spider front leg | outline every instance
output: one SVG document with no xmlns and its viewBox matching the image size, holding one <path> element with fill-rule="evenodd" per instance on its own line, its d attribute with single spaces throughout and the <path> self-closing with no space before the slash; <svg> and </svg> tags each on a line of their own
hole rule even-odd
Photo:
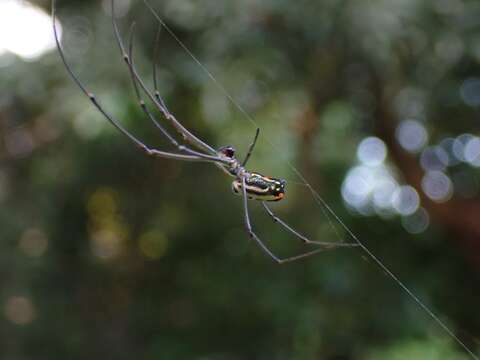
<svg viewBox="0 0 480 360">
<path fill-rule="evenodd" d="M 256 234 L 253 230 L 251 225 L 248 207 L 248 200 L 246 190 L 245 178 L 242 176 L 242 194 L 243 198 L 244 214 L 245 226 L 247 231 L 249 235 L 259 246 L 264 252 L 278 264 L 283 264 L 289 262 L 291 262 L 305 258 L 323 251 L 328 250 L 327 248 L 322 248 L 291 257 L 283 258 L 283 259 L 276 256 L 261 240 Z"/>
<path fill-rule="evenodd" d="M 262 204 L 264 208 L 273 221 L 277 223 L 283 227 L 298 238 L 305 244 L 312 244 L 321 246 L 324 250 L 328 250 L 337 248 L 342 247 L 357 247 L 361 245 L 354 243 L 337 243 L 314 241 L 311 240 L 294 229 L 289 225 L 273 213 L 271 209 L 267 205 L 263 200 Z"/>
<path fill-rule="evenodd" d="M 128 66 L 131 79 L 135 94 L 138 102 L 141 108 L 144 113 L 162 133 L 169 141 L 172 145 L 176 147 L 178 151 L 184 152 L 190 155 L 196 156 L 214 162 L 218 162 L 225 163 L 225 161 L 217 156 L 208 155 L 194 150 L 190 148 L 185 145 L 179 144 L 167 131 L 159 122 L 153 114 L 149 110 L 147 106 L 140 93 L 140 92 L 135 75 L 135 66 L 133 56 L 133 31 L 135 26 L 134 22 L 131 27 L 130 35 L 129 48 L 128 56 L 124 56 L 124 60 Z"/>
<path fill-rule="evenodd" d="M 139 75 L 134 67 L 132 67 L 129 57 L 125 50 L 125 47 L 120 35 L 115 16 L 115 11 L 114 0 L 111 0 L 111 16 L 115 39 L 126 64 L 129 68 L 133 77 L 141 89 L 159 111 L 161 111 L 165 117 L 183 138 L 185 140 L 198 149 L 206 152 L 214 156 L 216 155 L 215 149 L 194 135 L 183 126 L 165 107 L 163 101 L 158 100 L 152 92 L 148 88 L 145 83 Z"/>
<path fill-rule="evenodd" d="M 257 128 L 256 131 L 253 142 L 251 144 L 249 147 L 247 154 L 243 162 L 242 161 L 242 166 L 245 166 L 250 157 L 253 152 L 254 149 L 260 132 L 260 128 Z"/>
<path fill-rule="evenodd" d="M 58 52 L 67 72 L 80 89 L 88 98 L 93 105 L 105 118 L 109 122 L 130 141 L 148 155 L 172 159 L 188 161 L 197 161 L 218 162 L 222 159 L 208 158 L 194 154 L 180 154 L 167 152 L 151 148 L 145 144 L 132 134 L 113 116 L 106 111 L 93 93 L 89 91 L 80 79 L 76 76 L 67 60 L 60 43 L 56 21 L 56 4 L 54 0 L 52 2 L 52 14 L 54 37 Z"/>
<path fill-rule="evenodd" d="M 157 69 L 158 57 L 158 50 L 159 46 L 158 45 L 160 41 L 160 35 L 162 27 L 161 23 L 158 28 L 156 37 L 155 41 L 153 59 L 153 75 L 154 91 L 154 95 L 157 100 L 161 106 L 162 110 L 161 110 L 164 114 L 168 114 L 171 115 L 171 114 L 166 105 L 165 102 L 161 96 L 159 91 L 158 88 Z"/>
</svg>

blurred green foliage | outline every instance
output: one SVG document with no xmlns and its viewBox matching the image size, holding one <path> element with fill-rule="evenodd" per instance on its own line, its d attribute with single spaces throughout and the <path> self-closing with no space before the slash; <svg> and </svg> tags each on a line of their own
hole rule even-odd
<svg viewBox="0 0 480 360">
<path fill-rule="evenodd" d="M 337 250 L 284 266 L 274 265 L 245 235 L 240 198 L 230 194 L 230 179 L 210 165 L 147 158 L 102 118 L 69 78 L 57 53 L 52 51 L 30 62 L 6 53 L 0 56 L 0 161 L 0 354 L 2 359 L 345 359 L 469 359 L 465 352 L 359 250 Z M 464 133 L 478 133 L 479 89 L 468 87 L 480 70 L 480 3 L 472 0 L 416 1 L 412 0 L 318 1 L 251 0 L 223 2 L 211 0 L 151 1 L 153 5 L 176 33 L 260 126 L 263 132 L 249 166 L 254 170 L 289 180 L 286 200 L 273 206 L 280 216 L 314 239 L 338 241 L 336 233 L 306 188 L 300 185 L 288 162 L 295 165 L 363 242 L 473 349 L 477 349 L 480 332 L 479 302 L 480 234 L 474 221 L 480 212 L 477 190 L 478 168 L 465 162 L 445 171 L 449 175 L 466 174 L 474 189 L 462 197 L 465 182 L 457 184 L 451 200 L 437 204 L 422 193 L 420 155 L 410 155 L 396 142 L 395 129 L 402 120 L 416 118 L 428 129 L 430 145 Z M 58 6 L 65 51 L 76 73 L 127 128 L 150 145 L 169 150 L 169 145 L 144 117 L 135 102 L 128 74 L 113 40 L 107 2 L 60 0 Z M 161 90 L 171 111 L 192 131 L 216 147 L 231 144 L 244 154 L 256 129 L 164 30 L 160 38 L 159 76 Z M 427 230 L 414 236 L 403 229 L 400 215 L 367 216 L 347 207 L 340 190 L 348 171 L 357 164 L 356 151 L 361 139 L 374 135 L 383 140 L 388 151 L 387 165 L 399 182 L 414 186 L 431 220 Z M 126 39 L 131 22 L 136 20 L 135 53 L 138 69 L 151 86 L 151 60 L 158 24 L 140 0 L 128 4 L 118 22 Z M 282 257 L 298 253 L 305 249 L 252 203 L 252 220 L 260 236 Z M 48 0 L 36 2 L 49 12 Z M 33 25 L 24 23 L 24 31 L 34 31 Z"/>
</svg>

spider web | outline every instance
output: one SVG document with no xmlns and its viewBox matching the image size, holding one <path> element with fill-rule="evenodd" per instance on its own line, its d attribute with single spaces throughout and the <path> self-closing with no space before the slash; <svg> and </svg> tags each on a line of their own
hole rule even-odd
<svg viewBox="0 0 480 360">
<path fill-rule="evenodd" d="M 298 179 L 300 185 L 307 187 L 313 198 L 315 203 L 319 206 L 330 225 L 334 230 L 338 238 L 344 241 L 337 228 L 336 223 L 343 229 L 351 240 L 358 245 L 365 254 L 385 273 L 440 327 L 475 360 L 480 360 L 466 344 L 419 298 L 375 255 L 345 223 L 328 204 L 319 193 L 309 182 L 299 169 L 288 159 L 283 158 L 282 161 L 285 162 Z M 195 55 L 181 40 L 175 33 L 163 20 L 147 0 L 143 0 L 145 4 L 160 24 L 196 64 L 221 92 L 243 116 L 244 118 L 257 128 L 261 128 L 255 120 L 235 99 L 223 85 L 216 78 L 213 74 Z M 279 153 L 282 153 L 280 148 L 276 145 L 267 137 L 262 134 L 260 136 L 275 150 Z"/>
</svg>

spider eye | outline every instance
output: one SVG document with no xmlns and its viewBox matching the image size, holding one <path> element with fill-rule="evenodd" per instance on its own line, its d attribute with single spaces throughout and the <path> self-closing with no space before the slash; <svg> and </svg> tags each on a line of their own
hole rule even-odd
<svg viewBox="0 0 480 360">
<path fill-rule="evenodd" d="M 227 146 L 220 149 L 220 151 L 221 153 L 230 158 L 233 158 L 235 154 L 235 150 L 234 148 L 230 146 Z"/>
</svg>

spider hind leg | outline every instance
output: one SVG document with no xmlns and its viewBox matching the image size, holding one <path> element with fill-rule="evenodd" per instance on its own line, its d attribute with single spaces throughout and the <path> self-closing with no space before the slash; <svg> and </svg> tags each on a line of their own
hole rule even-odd
<svg viewBox="0 0 480 360">
<path fill-rule="evenodd" d="M 241 180 L 242 184 L 241 190 L 242 190 L 244 214 L 245 227 L 250 238 L 255 241 L 262 251 L 278 264 L 282 264 L 299 260 L 306 258 L 321 252 L 329 250 L 335 248 L 332 246 L 321 246 L 320 248 L 293 256 L 284 258 L 281 258 L 274 254 L 263 242 L 253 230 L 250 220 L 247 197 L 248 197 L 246 189 L 245 179 L 244 176 Z M 315 244 L 320 245 L 319 242 Z"/>
</svg>

